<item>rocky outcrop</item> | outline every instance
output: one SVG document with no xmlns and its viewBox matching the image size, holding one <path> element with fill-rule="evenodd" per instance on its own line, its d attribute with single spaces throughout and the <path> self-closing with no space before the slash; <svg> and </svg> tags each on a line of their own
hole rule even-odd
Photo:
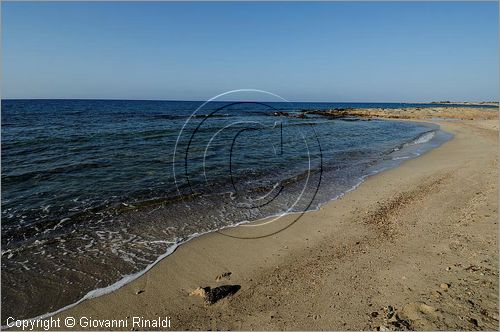
<svg viewBox="0 0 500 332">
<path fill-rule="evenodd" d="M 189 294 L 192 296 L 201 296 L 206 304 L 210 305 L 215 303 L 222 299 L 234 294 L 240 290 L 241 286 L 239 285 L 225 285 L 213 288 L 208 286 L 206 287 L 199 287 Z"/>
</svg>

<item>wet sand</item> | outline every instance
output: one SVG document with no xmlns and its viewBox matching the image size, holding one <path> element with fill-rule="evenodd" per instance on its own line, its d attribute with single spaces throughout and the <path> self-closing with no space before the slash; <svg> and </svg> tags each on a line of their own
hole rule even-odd
<svg viewBox="0 0 500 332">
<path fill-rule="evenodd" d="M 497 330 L 498 323 L 498 112 L 492 110 L 495 119 L 474 115 L 475 120 L 433 121 L 455 135 L 454 139 L 418 158 L 404 162 L 401 166 L 368 178 L 363 184 L 340 199 L 326 204 L 318 211 L 306 213 L 295 223 L 296 215 L 291 215 L 260 227 L 241 226 L 202 236 L 184 244 L 143 276 L 112 293 L 86 301 L 57 315 L 56 318 L 75 317 L 78 323 L 80 317 L 129 320 L 126 330 L 131 330 L 134 315 L 149 319 L 168 316 L 173 330 L 191 329 L 212 330 L 217 329 L 270 330 L 279 329 L 376 330 L 397 329 L 456 330 Z M 199 287 L 217 287 L 222 285 L 233 286 L 231 294 L 210 305 L 201 296 L 189 294 Z M 77 323 L 74 329 L 85 329 Z"/>
</svg>

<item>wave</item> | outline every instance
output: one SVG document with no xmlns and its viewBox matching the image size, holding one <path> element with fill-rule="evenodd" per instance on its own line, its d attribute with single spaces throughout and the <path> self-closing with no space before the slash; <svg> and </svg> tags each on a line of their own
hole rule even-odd
<svg viewBox="0 0 500 332">
<path fill-rule="evenodd" d="M 432 131 L 425 132 L 421 134 L 416 138 L 410 142 L 405 144 L 404 146 L 408 146 L 413 145 L 426 143 L 428 142 L 435 137 L 436 133 L 436 131 L 434 130 L 430 130 Z"/>
</svg>

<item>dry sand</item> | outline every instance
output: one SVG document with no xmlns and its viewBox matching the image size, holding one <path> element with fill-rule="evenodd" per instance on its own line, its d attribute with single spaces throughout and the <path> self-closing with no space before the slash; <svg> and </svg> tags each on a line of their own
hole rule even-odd
<svg viewBox="0 0 500 332">
<path fill-rule="evenodd" d="M 200 237 L 183 245 L 143 276 L 114 292 L 82 303 L 56 316 L 91 317 L 95 319 L 131 319 L 136 316 L 152 319 L 162 316 L 170 316 L 172 329 L 239 329 L 364 330 L 383 329 L 472 330 L 479 329 L 498 330 L 498 111 L 489 111 L 495 113 L 496 120 L 466 120 L 438 122 L 444 130 L 455 134 L 454 139 L 418 158 L 405 162 L 399 167 L 368 178 L 360 187 L 341 198 L 324 205 L 319 211 L 306 213 L 297 222 L 290 224 L 297 216 L 288 216 L 268 225 L 259 227 L 238 227 Z M 238 285 L 236 293 L 209 306 L 201 297 L 188 295 L 198 287 L 216 287 L 223 285 Z M 251 239 L 242 239 L 237 237 L 258 237 L 288 225 L 292 226 L 274 235 Z M 232 272 L 229 276 L 216 277 L 226 272 Z"/>
</svg>

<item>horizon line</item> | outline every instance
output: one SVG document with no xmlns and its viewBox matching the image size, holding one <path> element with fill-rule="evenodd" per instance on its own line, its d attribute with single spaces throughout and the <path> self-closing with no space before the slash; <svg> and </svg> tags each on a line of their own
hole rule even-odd
<svg viewBox="0 0 500 332">
<path fill-rule="evenodd" d="M 428 104 L 433 103 L 442 104 L 447 103 L 451 104 L 458 103 L 499 103 L 499 101 L 491 100 L 474 101 L 468 100 L 457 101 L 455 100 L 435 100 L 431 101 L 288 101 L 291 103 L 390 103 L 413 104 Z M 168 99 L 136 99 L 104 98 L 0 98 L 0 101 L 5 100 L 91 100 L 114 101 L 155 101 L 178 102 L 206 102 L 207 100 Z M 257 102 L 259 101 L 239 100 L 215 100 L 212 102 L 232 102 L 236 101 L 243 102 Z M 262 101 L 260 102 L 279 103 L 287 103 L 283 101 Z"/>
</svg>

